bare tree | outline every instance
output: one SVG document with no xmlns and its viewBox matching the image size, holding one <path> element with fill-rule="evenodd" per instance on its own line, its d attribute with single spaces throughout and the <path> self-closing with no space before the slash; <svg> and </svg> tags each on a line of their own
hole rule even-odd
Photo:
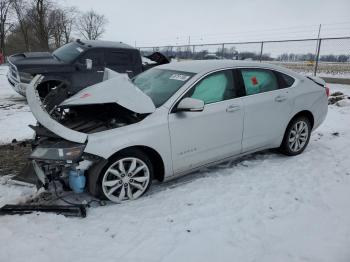
<svg viewBox="0 0 350 262">
<path fill-rule="evenodd" d="M 50 26 L 49 28 L 49 14 L 52 7 L 52 3 L 48 0 L 32 0 L 30 9 L 29 9 L 27 14 L 31 25 L 31 28 L 34 32 L 37 43 L 41 50 L 49 51 Z"/>
<path fill-rule="evenodd" d="M 8 16 L 10 11 L 11 13 L 12 1 L 13 0 L 0 0 L 0 50 L 3 55 L 5 52 L 5 41 L 6 35 L 11 26 L 11 23 L 8 22 Z"/>
<path fill-rule="evenodd" d="M 105 25 L 107 24 L 107 20 L 104 15 L 100 15 L 95 12 L 95 11 L 91 10 L 87 12 L 82 14 L 79 18 L 77 22 L 77 30 L 81 33 L 84 38 L 90 40 L 94 40 L 98 39 L 102 36 L 105 31 Z"/>
<path fill-rule="evenodd" d="M 73 30 L 73 26 L 76 22 L 76 17 L 78 13 L 78 10 L 74 7 L 70 7 L 63 9 L 64 13 L 64 18 L 62 22 L 63 24 L 64 41 L 64 45 L 65 44 L 71 41 L 71 35 Z"/>
<path fill-rule="evenodd" d="M 56 8 L 50 11 L 49 19 L 50 37 L 52 37 L 55 48 L 57 48 L 64 44 L 68 43 L 71 39 L 72 28 L 75 21 L 75 16 L 77 12 L 75 7 L 71 7 L 63 9 L 59 7 Z"/>
<path fill-rule="evenodd" d="M 28 2 L 25 0 L 13 0 L 13 7 L 16 14 L 19 27 L 22 34 L 25 47 L 25 51 L 30 51 L 29 34 L 29 30 L 30 26 L 27 18 L 26 15 L 28 11 Z"/>
</svg>

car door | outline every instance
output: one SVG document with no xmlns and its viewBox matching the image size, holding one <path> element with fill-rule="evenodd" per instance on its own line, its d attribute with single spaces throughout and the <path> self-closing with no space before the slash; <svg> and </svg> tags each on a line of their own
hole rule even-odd
<svg viewBox="0 0 350 262">
<path fill-rule="evenodd" d="M 186 97 L 190 97 L 203 100 L 205 104 L 203 112 L 174 112 L 174 109 L 169 115 L 169 129 L 171 141 L 173 165 L 174 173 L 180 173 L 189 169 L 198 167 L 204 164 L 232 156 L 241 152 L 241 143 L 243 127 L 243 111 L 241 98 L 237 97 L 237 93 L 232 70 L 226 70 L 212 73 L 206 76 L 187 92 L 182 98 Z"/>
<path fill-rule="evenodd" d="M 101 82 L 103 79 L 104 70 L 105 66 L 104 59 L 104 51 L 100 49 L 92 49 L 87 51 L 80 57 L 76 63 L 78 68 L 76 72 L 75 72 L 73 76 L 73 80 L 74 86 L 78 87 L 79 90 L 97 83 Z M 92 65 L 91 69 L 86 68 L 86 59 L 90 59 L 92 61 Z"/>
<path fill-rule="evenodd" d="M 127 73 L 131 79 L 134 75 L 135 67 L 134 69 L 133 55 L 131 51 L 132 50 L 124 49 L 107 49 L 105 54 L 106 58 L 106 67 L 111 69 L 120 73 Z M 140 62 L 137 64 L 141 64 Z"/>
<path fill-rule="evenodd" d="M 246 152 L 260 148 L 277 146 L 282 139 L 292 111 L 293 103 L 291 97 L 292 90 L 283 81 L 281 74 L 272 70 L 256 68 L 242 68 L 240 70 L 244 87 L 246 94 L 242 99 L 245 111 L 243 140 L 242 142 L 243 152 Z"/>
</svg>

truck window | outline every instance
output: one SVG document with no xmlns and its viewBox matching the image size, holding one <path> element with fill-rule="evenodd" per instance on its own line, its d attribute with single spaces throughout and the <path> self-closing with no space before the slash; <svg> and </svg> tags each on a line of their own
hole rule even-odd
<svg viewBox="0 0 350 262">
<path fill-rule="evenodd" d="M 114 51 L 107 51 L 106 60 L 107 67 L 110 66 L 126 66 L 132 64 L 132 55 L 130 52 Z"/>
<path fill-rule="evenodd" d="M 71 62 L 79 56 L 85 49 L 85 47 L 81 46 L 74 42 L 71 42 L 57 49 L 53 52 L 53 55 L 58 59 L 65 62 Z"/>
<path fill-rule="evenodd" d="M 93 67 L 96 66 L 103 66 L 104 64 L 103 60 L 104 56 L 104 52 L 101 50 L 88 50 L 79 60 L 80 63 L 84 64 L 86 59 L 91 59 Z"/>
</svg>

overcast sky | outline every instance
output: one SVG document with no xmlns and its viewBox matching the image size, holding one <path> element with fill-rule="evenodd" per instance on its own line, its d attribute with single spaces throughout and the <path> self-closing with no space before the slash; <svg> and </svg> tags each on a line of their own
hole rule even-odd
<svg viewBox="0 0 350 262">
<path fill-rule="evenodd" d="M 281 39 L 317 37 L 318 24 L 322 24 L 321 36 L 329 36 L 350 35 L 350 0 L 242 0 L 238 1 L 232 0 L 174 0 L 170 1 L 162 0 L 125 0 L 121 1 L 111 0 L 62 0 L 64 5 L 73 5 L 84 11 L 92 9 L 99 13 L 104 14 L 109 21 L 103 39 L 115 41 L 122 41 L 132 45 L 136 42 L 138 46 L 166 45 L 171 44 L 187 44 L 191 35 L 190 43 L 207 43 Z"/>
</svg>

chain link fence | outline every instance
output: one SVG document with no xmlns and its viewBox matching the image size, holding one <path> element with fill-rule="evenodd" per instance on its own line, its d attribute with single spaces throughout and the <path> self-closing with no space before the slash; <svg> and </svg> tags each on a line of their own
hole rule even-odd
<svg viewBox="0 0 350 262">
<path fill-rule="evenodd" d="M 222 59 L 243 60 L 248 60 L 266 62 L 281 65 L 301 73 L 311 75 L 318 75 L 324 77 L 332 77 L 350 79 L 350 37 L 339 37 L 335 38 L 304 39 L 292 40 L 266 41 L 209 44 L 172 46 L 150 47 L 138 47 L 143 55 L 149 55 L 154 52 L 158 51 L 170 57 L 180 60 Z"/>
</svg>

